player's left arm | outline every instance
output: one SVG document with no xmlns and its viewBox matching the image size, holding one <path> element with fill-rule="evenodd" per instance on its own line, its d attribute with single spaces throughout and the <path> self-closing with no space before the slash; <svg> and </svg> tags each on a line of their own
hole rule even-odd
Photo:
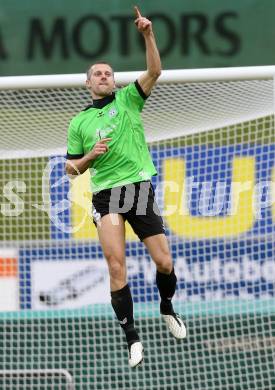
<svg viewBox="0 0 275 390">
<path fill-rule="evenodd" d="M 152 22 L 146 18 L 141 15 L 138 7 L 135 7 L 136 17 L 135 23 L 139 32 L 142 33 L 145 41 L 146 53 L 146 58 L 147 70 L 138 78 L 138 82 L 145 95 L 148 97 L 152 89 L 161 73 L 161 62 L 159 53 L 153 31 L 152 26 Z"/>
</svg>

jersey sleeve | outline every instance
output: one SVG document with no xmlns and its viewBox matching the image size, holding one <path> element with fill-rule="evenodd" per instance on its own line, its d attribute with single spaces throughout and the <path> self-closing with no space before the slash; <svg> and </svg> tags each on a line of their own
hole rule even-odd
<svg viewBox="0 0 275 390">
<path fill-rule="evenodd" d="M 127 105 L 133 107 L 131 108 L 136 109 L 141 112 L 146 101 L 147 97 L 143 91 L 137 80 L 133 83 L 130 83 L 125 87 L 119 90 L 118 93 L 120 97 Z"/>
<path fill-rule="evenodd" d="M 69 126 L 68 132 L 67 147 L 67 159 L 78 159 L 83 157 L 84 156 L 83 143 L 82 138 L 74 121 L 72 120 Z"/>
</svg>

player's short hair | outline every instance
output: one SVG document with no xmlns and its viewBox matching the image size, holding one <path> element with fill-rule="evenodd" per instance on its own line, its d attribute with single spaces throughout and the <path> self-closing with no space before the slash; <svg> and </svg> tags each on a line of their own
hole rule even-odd
<svg viewBox="0 0 275 390">
<path fill-rule="evenodd" d="M 89 80 L 91 76 L 92 72 L 92 68 L 94 65 L 103 64 L 107 65 L 111 68 L 113 75 L 114 73 L 114 71 L 112 67 L 108 62 L 103 61 L 99 61 L 91 64 L 90 65 L 87 70 L 86 72 L 87 80 Z"/>
</svg>

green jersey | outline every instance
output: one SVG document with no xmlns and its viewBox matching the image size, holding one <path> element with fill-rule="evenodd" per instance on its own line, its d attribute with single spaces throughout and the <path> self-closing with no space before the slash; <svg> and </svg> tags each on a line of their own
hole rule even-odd
<svg viewBox="0 0 275 390">
<path fill-rule="evenodd" d="M 92 192 L 96 192 L 106 189 L 146 180 L 150 180 L 152 176 L 157 174 L 146 143 L 143 126 L 141 118 L 141 112 L 143 108 L 146 97 L 143 93 L 137 81 L 121 89 L 109 96 L 95 101 L 93 105 L 89 106 L 73 118 L 68 129 L 68 148 L 67 159 L 81 158 L 89 152 L 100 139 L 108 137 L 112 139 L 108 144 L 109 150 L 92 161 L 89 168 L 91 176 L 91 186 Z"/>
</svg>

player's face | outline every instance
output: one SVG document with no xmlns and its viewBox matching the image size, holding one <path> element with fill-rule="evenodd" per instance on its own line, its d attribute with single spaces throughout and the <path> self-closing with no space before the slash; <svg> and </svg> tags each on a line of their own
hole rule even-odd
<svg viewBox="0 0 275 390">
<path fill-rule="evenodd" d="M 112 69 L 109 65 L 105 64 L 97 64 L 92 66 L 91 72 L 90 79 L 86 81 L 86 85 L 90 90 L 93 98 L 101 98 L 107 96 L 111 94 L 115 86 L 114 78 Z"/>
</svg>

